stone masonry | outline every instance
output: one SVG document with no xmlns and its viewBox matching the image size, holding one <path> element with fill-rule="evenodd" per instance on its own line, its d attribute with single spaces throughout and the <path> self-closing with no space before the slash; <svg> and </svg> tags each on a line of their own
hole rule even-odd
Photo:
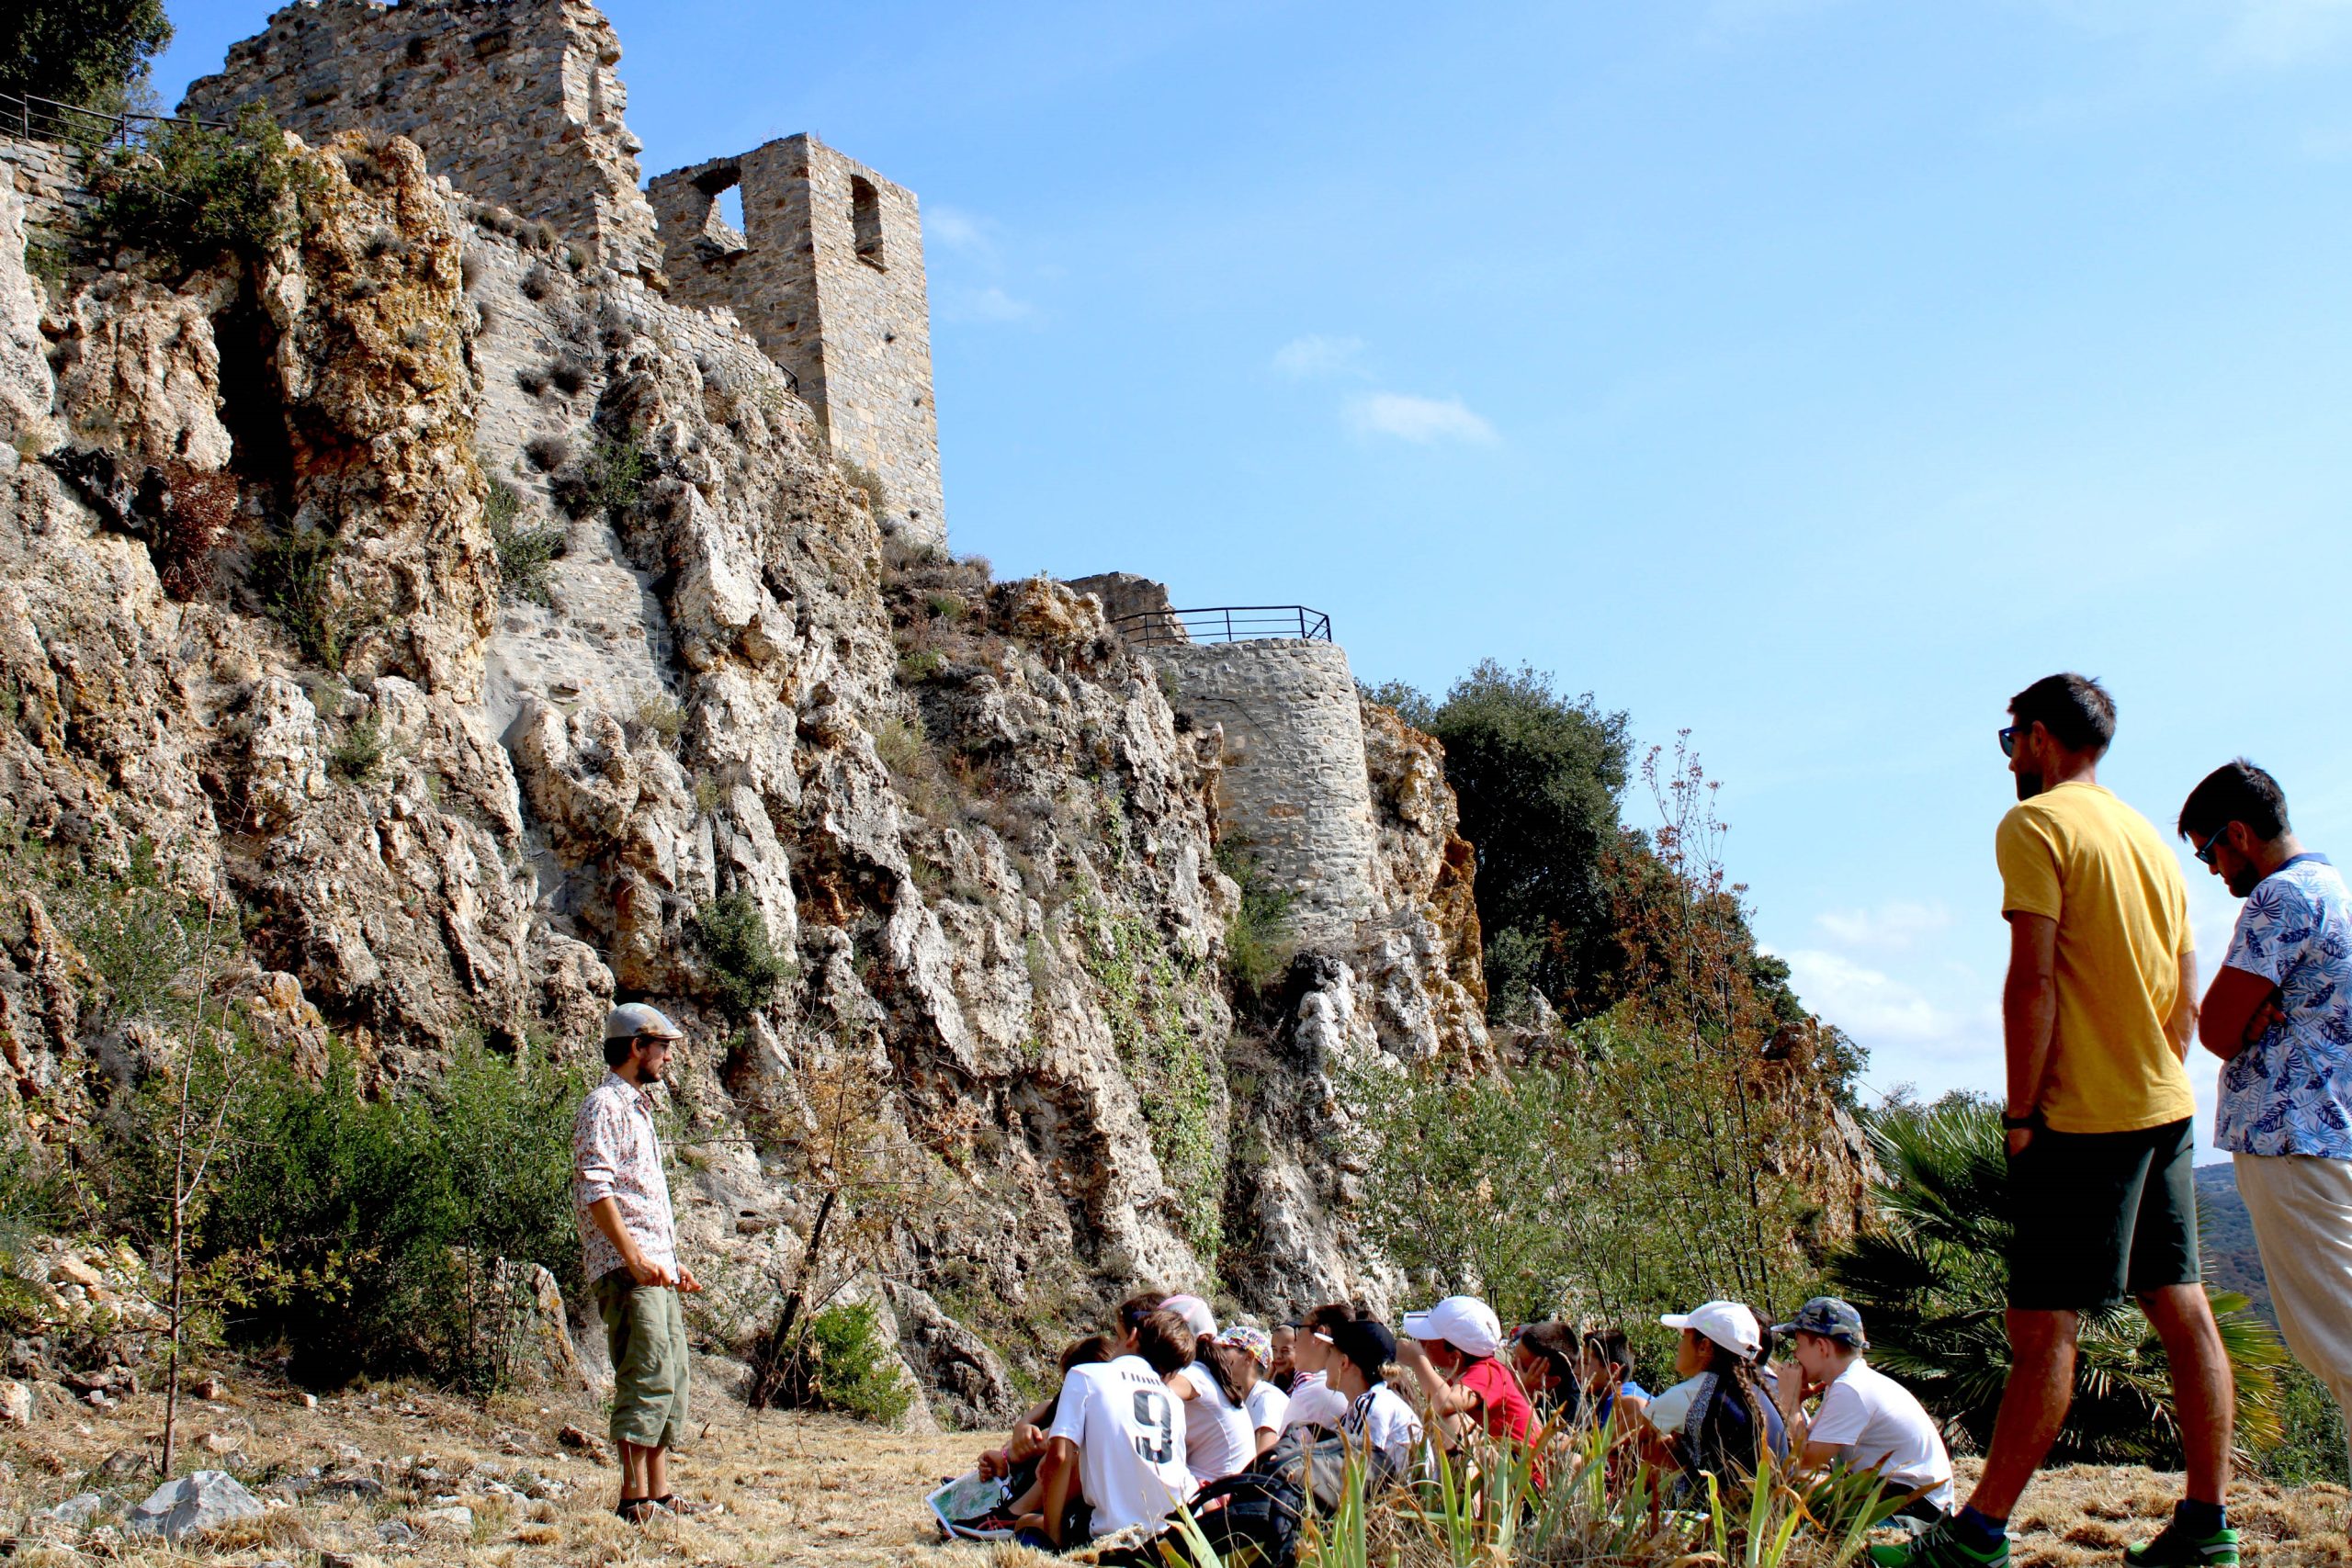
<svg viewBox="0 0 2352 1568">
<path fill-rule="evenodd" d="M 661 254 L 651 209 L 638 186 L 639 142 L 622 121 L 627 95 L 615 68 L 622 54 L 614 28 L 587 0 L 412 0 L 396 7 L 364 0 L 305 0 L 275 13 L 266 32 L 232 46 L 222 73 L 192 83 L 180 113 L 226 120 L 243 104 L 264 104 L 281 125 L 315 143 L 344 129 L 368 129 L 408 137 L 459 191 L 551 225 L 592 258 L 624 275 L 657 271 Z"/>
<path fill-rule="evenodd" d="M 661 175 L 650 186 L 673 296 L 685 303 L 731 308 L 774 359 L 788 369 L 826 427 L 833 451 L 875 473 L 883 486 L 885 522 L 918 540 L 944 546 L 945 530 L 932 380 L 928 310 L 919 210 L 914 195 L 805 133 Z M 730 186 L 741 189 L 744 228 L 737 231 L 720 216 L 719 198 Z"/>
<path fill-rule="evenodd" d="M 1148 646 L 1147 655 L 1171 673 L 1178 690 L 1172 705 L 1197 727 L 1223 726 L 1223 762 L 1216 800 L 1221 832 L 1251 858 L 1268 885 L 1293 893 L 1292 929 L 1302 946 L 1344 952 L 1354 947 L 1361 924 L 1375 913 L 1374 867 L 1378 846 L 1357 689 L 1343 649 L 1329 641 L 1261 639 L 1224 644 L 1165 643 Z"/>
</svg>

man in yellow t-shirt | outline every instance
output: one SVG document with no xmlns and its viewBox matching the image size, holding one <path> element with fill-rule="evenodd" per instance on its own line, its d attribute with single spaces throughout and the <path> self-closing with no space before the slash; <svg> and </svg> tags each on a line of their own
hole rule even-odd
<svg viewBox="0 0 2352 1568">
<path fill-rule="evenodd" d="M 2196 968 L 2183 880 L 2171 847 L 2150 823 L 2098 784 L 2095 772 L 2115 732 L 2114 704 L 2095 680 L 2066 673 L 2036 682 L 2010 702 L 2011 725 L 1999 732 L 2020 803 L 2004 818 L 1995 840 L 2012 945 L 2003 1006 L 2007 1076 L 2010 1371 L 1984 1470 L 1966 1507 L 1910 1543 L 1871 1550 L 1883 1568 L 2000 1568 L 2008 1562 L 2006 1521 L 2063 1427 L 2074 1393 L 2079 1314 L 2136 1297 L 2165 1344 L 2188 1464 L 2187 1495 L 2165 1532 L 2123 1554 L 2128 1564 L 2234 1568 L 2238 1545 L 2221 1507 L 2229 1480 L 2233 1401 L 2231 1372 L 2200 1280 L 2192 1177 L 2194 1099 L 2182 1063 L 2196 1021 Z"/>
</svg>

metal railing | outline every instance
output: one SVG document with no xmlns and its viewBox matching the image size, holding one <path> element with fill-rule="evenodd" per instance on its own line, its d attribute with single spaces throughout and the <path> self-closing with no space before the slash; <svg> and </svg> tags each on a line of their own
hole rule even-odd
<svg viewBox="0 0 2352 1568">
<path fill-rule="evenodd" d="M 1333 641 L 1329 615 L 1304 605 L 1226 606 L 1143 611 L 1116 617 L 1112 622 L 1131 644 L 1186 642 L 1213 643 L 1273 638 Z"/>
<path fill-rule="evenodd" d="M 42 97 L 0 93 L 0 134 L 69 144 L 94 150 L 144 148 L 158 131 L 166 128 L 195 127 L 214 130 L 227 129 L 221 122 L 141 114 L 108 114 Z"/>
</svg>

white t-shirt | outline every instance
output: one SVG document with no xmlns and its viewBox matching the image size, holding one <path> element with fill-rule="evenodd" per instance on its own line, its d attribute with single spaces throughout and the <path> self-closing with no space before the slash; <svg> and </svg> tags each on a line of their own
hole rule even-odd
<svg viewBox="0 0 2352 1568">
<path fill-rule="evenodd" d="M 1360 1439 L 1384 1459 L 1396 1476 L 1408 1474 L 1423 1436 L 1422 1423 L 1412 1406 L 1385 1382 L 1353 1401 L 1342 1423 L 1342 1429 L 1352 1438 Z"/>
<path fill-rule="evenodd" d="M 1807 1435 L 1807 1442 L 1836 1445 L 1839 1459 L 1854 1470 L 1877 1470 L 1903 1492 L 1934 1483 L 1927 1499 L 1949 1513 L 1954 1506 L 1951 1462 L 1934 1420 L 1906 1389 L 1857 1358 L 1824 1393 Z"/>
<path fill-rule="evenodd" d="M 1698 1393 L 1701 1377 L 1694 1377 L 1678 1383 L 1654 1397 L 1644 1411 L 1645 1418 L 1661 1433 L 1671 1434 L 1679 1431 Z"/>
<path fill-rule="evenodd" d="M 1076 1366 L 1066 1376 L 1048 1438 L 1067 1438 L 1079 1446 L 1080 1493 L 1093 1509 L 1092 1530 L 1099 1535 L 1162 1517 L 1193 1495 L 1196 1483 L 1187 1464 L 1186 1423 L 1178 1413 L 1180 1399 L 1140 1356 L 1125 1355 L 1106 1363 Z"/>
<path fill-rule="evenodd" d="M 1205 1483 L 1238 1472 L 1255 1454 L 1255 1441 L 1250 1420 L 1243 1408 L 1227 1398 L 1208 1367 L 1195 1360 L 1181 1374 L 1194 1392 L 1194 1397 L 1185 1403 L 1186 1455 L 1193 1476 Z"/>
<path fill-rule="evenodd" d="M 1261 1377 L 1249 1393 L 1245 1404 L 1253 1430 L 1272 1430 L 1278 1433 L 1285 1427 L 1290 1397 L 1270 1381 Z"/>
<path fill-rule="evenodd" d="M 1326 1373 L 1318 1371 L 1299 1373 L 1288 1396 L 1282 1429 L 1303 1425 L 1317 1425 L 1336 1430 L 1340 1427 L 1350 1404 L 1345 1397 L 1329 1387 Z"/>
</svg>

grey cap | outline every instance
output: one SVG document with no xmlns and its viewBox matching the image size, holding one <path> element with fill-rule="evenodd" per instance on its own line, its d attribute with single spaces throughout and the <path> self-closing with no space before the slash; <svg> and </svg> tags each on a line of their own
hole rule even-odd
<svg viewBox="0 0 2352 1568">
<path fill-rule="evenodd" d="M 631 1003 L 616 1007 L 608 1014 L 605 1023 L 604 1039 L 607 1042 L 643 1035 L 673 1041 L 683 1039 L 684 1034 L 658 1009 L 644 1003 Z"/>
<path fill-rule="evenodd" d="M 1859 1311 L 1844 1299 L 1824 1296 L 1809 1300 L 1789 1322 L 1774 1325 L 1776 1334 L 1794 1333 L 1812 1334 L 1860 1350 L 1869 1347 Z"/>
</svg>

